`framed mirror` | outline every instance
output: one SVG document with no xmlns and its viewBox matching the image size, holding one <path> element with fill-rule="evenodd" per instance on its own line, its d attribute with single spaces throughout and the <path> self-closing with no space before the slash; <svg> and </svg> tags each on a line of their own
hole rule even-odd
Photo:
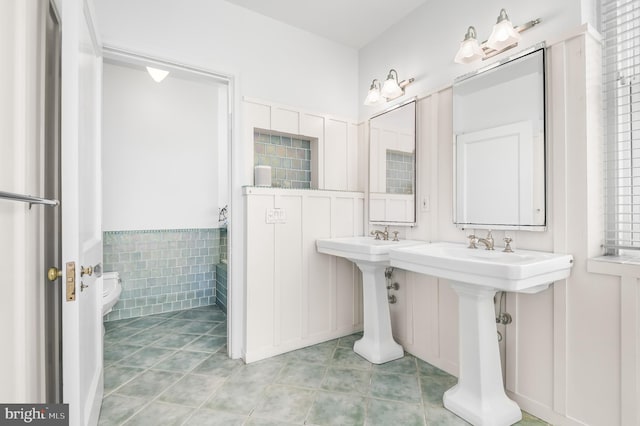
<svg viewBox="0 0 640 426">
<path fill-rule="evenodd" d="M 415 224 L 416 216 L 415 210 L 416 160 L 416 98 L 406 101 L 372 117 L 369 121 L 369 221 L 375 224 L 411 226 Z"/>
<path fill-rule="evenodd" d="M 455 193 L 454 200 L 454 221 L 460 228 L 540 230 L 546 229 L 545 158 L 545 54 L 543 46 L 533 49 L 487 70 L 455 81 L 453 88 L 453 124 L 455 149 L 454 160 Z"/>
</svg>

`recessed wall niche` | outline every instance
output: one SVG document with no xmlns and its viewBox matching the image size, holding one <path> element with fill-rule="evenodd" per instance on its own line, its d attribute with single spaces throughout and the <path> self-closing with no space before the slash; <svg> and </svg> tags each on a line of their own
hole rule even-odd
<svg viewBox="0 0 640 426">
<path fill-rule="evenodd" d="M 262 165 L 271 166 L 272 186 L 275 187 L 301 189 L 317 189 L 316 177 L 317 163 L 317 138 L 300 135 L 295 135 L 254 128 L 254 166 Z"/>
</svg>

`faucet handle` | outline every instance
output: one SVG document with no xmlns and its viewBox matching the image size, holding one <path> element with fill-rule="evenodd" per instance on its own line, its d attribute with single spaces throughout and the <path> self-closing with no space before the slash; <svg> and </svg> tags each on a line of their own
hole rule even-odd
<svg viewBox="0 0 640 426">
<path fill-rule="evenodd" d="M 505 237 L 504 239 L 505 245 L 503 252 L 512 253 L 513 253 L 513 251 L 510 245 L 510 244 L 513 240 L 509 237 Z"/>
<path fill-rule="evenodd" d="M 372 237 L 373 235 L 375 240 L 380 240 L 380 234 L 374 230 L 372 230 L 371 229 L 370 234 Z"/>
<path fill-rule="evenodd" d="M 477 241 L 477 237 L 473 234 L 469 235 L 468 234 L 469 244 L 468 248 L 472 248 L 473 249 L 477 248 L 476 245 Z"/>
<path fill-rule="evenodd" d="M 399 241 L 398 235 L 399 233 L 399 231 L 393 231 L 394 237 L 393 236 L 393 241 Z"/>
</svg>

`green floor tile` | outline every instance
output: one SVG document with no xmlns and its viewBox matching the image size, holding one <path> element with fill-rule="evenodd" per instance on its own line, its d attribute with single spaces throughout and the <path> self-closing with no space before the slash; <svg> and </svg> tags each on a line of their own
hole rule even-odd
<svg viewBox="0 0 640 426">
<path fill-rule="evenodd" d="M 254 411 L 255 417 L 262 417 L 285 422 L 298 423 L 302 423 L 306 416 L 313 401 L 314 391 L 281 385 L 272 385 L 266 389 Z M 283 404 L 284 400 L 287 403 Z"/>
<path fill-rule="evenodd" d="M 321 386 L 323 390 L 345 393 L 364 395 L 368 395 L 371 379 L 371 372 L 366 370 L 350 369 L 331 367 L 327 372 Z"/>
<path fill-rule="evenodd" d="M 318 392 L 308 417 L 310 424 L 323 425 L 345 425 L 364 425 L 366 408 L 367 403 L 366 398 L 352 395 L 343 395 L 324 392 Z"/>
<path fill-rule="evenodd" d="M 382 400 L 371 398 L 369 400 L 367 414 L 367 426 L 385 426 L 392 425 L 415 426 L 423 426 L 426 424 L 425 419 L 425 413 L 422 404 L 408 404 L 400 402 Z"/>
</svg>

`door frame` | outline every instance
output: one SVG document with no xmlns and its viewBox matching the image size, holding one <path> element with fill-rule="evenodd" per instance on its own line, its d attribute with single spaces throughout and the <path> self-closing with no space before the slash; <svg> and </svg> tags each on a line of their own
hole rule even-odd
<svg viewBox="0 0 640 426">
<path fill-rule="evenodd" d="M 240 208 L 237 198 L 233 191 L 235 180 L 235 169 L 233 161 L 236 157 L 234 151 L 237 141 L 235 135 L 238 134 L 236 118 L 238 115 L 235 109 L 238 105 L 236 87 L 237 77 L 232 74 L 224 73 L 175 61 L 171 59 L 148 55 L 116 46 L 103 44 L 103 57 L 107 60 L 124 63 L 148 66 L 154 66 L 171 71 L 185 72 L 206 77 L 224 84 L 227 88 L 227 158 L 228 163 L 227 180 L 228 204 L 231 213 L 228 217 L 228 270 L 227 337 L 228 355 L 232 358 L 240 358 L 244 344 L 242 299 L 236 296 L 239 286 L 236 282 L 236 277 L 234 265 L 234 241 L 237 241 L 237 235 L 242 226 L 242 220 L 234 220 L 236 210 Z"/>
<path fill-rule="evenodd" d="M 45 29 L 44 37 L 43 68 L 45 73 L 44 82 L 44 159 L 44 183 L 45 197 L 59 200 L 61 195 L 61 82 L 61 67 L 62 51 L 61 32 L 62 26 L 59 12 L 54 0 L 45 0 L 41 13 L 42 24 Z M 59 278 L 51 282 L 45 280 L 44 312 L 45 322 L 44 327 L 45 375 L 46 401 L 52 403 L 62 403 L 62 313 L 61 282 Z M 47 209 L 44 213 L 44 234 L 43 238 L 45 266 L 61 268 L 62 258 L 61 207 L 57 206 L 53 209 Z M 48 27 L 50 17 L 54 22 L 54 28 L 51 35 Z M 54 72 L 51 82 L 47 70 Z M 54 61 L 53 69 L 49 70 L 50 61 Z"/>
</svg>

